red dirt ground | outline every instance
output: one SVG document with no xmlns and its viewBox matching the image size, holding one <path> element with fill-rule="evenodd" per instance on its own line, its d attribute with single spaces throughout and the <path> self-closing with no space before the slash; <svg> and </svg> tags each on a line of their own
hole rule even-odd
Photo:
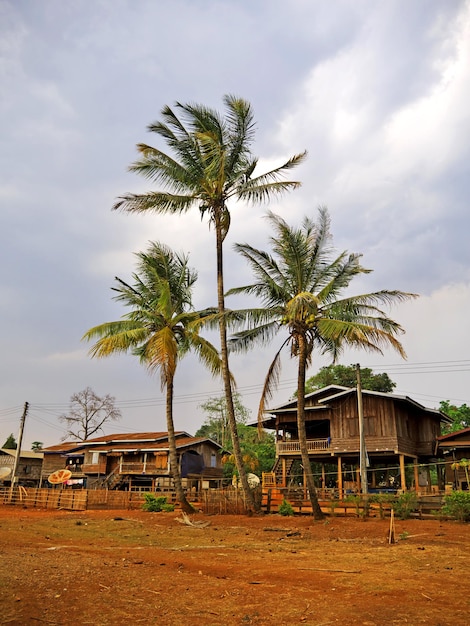
<svg viewBox="0 0 470 626">
<path fill-rule="evenodd" d="M 205 528 L 179 524 L 180 513 L 146 513 L 142 511 L 45 511 L 0 505 L 0 623 L 14 625 L 112 625 L 155 624 L 167 626 L 246 625 L 281 625 L 301 624 L 323 626 L 340 624 L 371 626 L 393 625 L 466 626 L 470 623 L 470 580 L 469 571 L 470 525 L 432 520 L 395 521 L 396 544 L 388 543 L 389 520 L 330 517 L 323 523 L 306 516 L 192 516 L 194 522 L 210 522 Z"/>
</svg>

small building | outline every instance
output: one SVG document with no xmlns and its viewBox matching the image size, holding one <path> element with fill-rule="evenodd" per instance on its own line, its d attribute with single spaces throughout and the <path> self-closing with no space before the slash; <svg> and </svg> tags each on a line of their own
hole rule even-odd
<svg viewBox="0 0 470 626">
<path fill-rule="evenodd" d="M 437 444 L 438 450 L 443 456 L 446 461 L 445 468 L 446 472 L 445 476 L 446 484 L 460 490 L 469 490 L 470 458 L 470 427 L 437 437 Z"/>
<path fill-rule="evenodd" d="M 158 491 L 173 490 L 173 480 L 170 472 L 168 432 L 146 432 L 142 433 L 116 434 L 107 435 L 79 442 L 67 442 L 43 449 L 44 457 L 42 477 L 44 483 L 52 473 L 63 468 L 71 471 L 70 477 L 66 484 L 72 487 L 85 487 L 89 489 L 116 489 L 138 491 Z M 184 486 L 188 489 L 208 488 L 218 486 L 223 478 L 222 455 L 222 447 L 212 440 L 204 437 L 193 437 L 183 431 L 175 432 L 178 461 Z"/>
<path fill-rule="evenodd" d="M 38 487 L 41 477 L 41 472 L 43 460 L 43 455 L 42 451 L 22 450 L 20 452 L 15 479 L 15 483 L 24 486 Z M 0 472 L 0 481 L 4 485 L 11 485 L 17 450 L 15 449 L 2 449 L 0 451 L 0 470 L 4 468 L 11 471 Z M 5 475 L 1 477 L 2 472 Z"/>
<path fill-rule="evenodd" d="M 425 491 L 432 491 L 428 464 L 436 462 L 436 442 L 441 433 L 441 423 L 449 422 L 449 418 L 438 410 L 426 408 L 408 396 L 362 390 L 364 444 L 367 461 L 367 477 L 369 491 L 405 489 L 411 487 Z M 360 491 L 360 451 L 358 395 L 356 388 L 349 388 L 336 385 L 331 385 L 305 395 L 305 422 L 309 455 L 317 470 L 316 478 L 318 487 L 337 489 L 340 493 Z M 276 482 L 284 487 L 293 481 L 299 481 L 300 449 L 297 424 L 297 400 L 292 401 L 267 411 L 269 415 L 263 420 L 263 427 L 276 431 Z M 414 467 L 410 476 L 405 467 L 410 463 Z M 426 464 L 426 469 L 419 468 L 419 464 Z"/>
</svg>

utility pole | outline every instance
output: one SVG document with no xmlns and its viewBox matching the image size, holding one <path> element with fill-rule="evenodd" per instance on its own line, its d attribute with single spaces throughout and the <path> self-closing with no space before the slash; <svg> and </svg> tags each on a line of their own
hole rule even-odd
<svg viewBox="0 0 470 626">
<path fill-rule="evenodd" d="M 367 470 L 367 462 L 365 441 L 364 428 L 364 420 L 363 409 L 360 364 L 356 364 L 357 395 L 359 426 L 360 454 L 360 470 L 361 492 L 364 496 L 368 493 Z"/>
<path fill-rule="evenodd" d="M 29 403 L 25 402 L 23 413 L 21 419 L 17 445 L 14 465 L 11 483 L 12 488 L 17 478 L 16 476 L 18 468 L 20 458 L 22 442 L 25 422 L 29 407 Z"/>
</svg>

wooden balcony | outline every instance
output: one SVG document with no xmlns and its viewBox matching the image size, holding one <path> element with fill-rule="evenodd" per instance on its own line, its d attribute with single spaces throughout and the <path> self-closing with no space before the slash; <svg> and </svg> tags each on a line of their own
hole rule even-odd
<svg viewBox="0 0 470 626">
<path fill-rule="evenodd" d="M 123 462 L 117 467 L 116 472 L 122 474 L 131 475 L 129 474 L 134 474 L 163 475 L 167 475 L 168 471 L 167 467 L 164 468 L 156 467 L 155 463 L 149 463 L 137 462 L 133 463 Z"/>
<path fill-rule="evenodd" d="M 87 463 L 82 465 L 82 472 L 85 474 L 105 474 L 106 472 L 106 462 L 102 462 L 98 463 Z"/>
<path fill-rule="evenodd" d="M 290 455 L 288 456 L 296 455 L 300 455 L 300 445 L 299 441 L 294 441 L 289 441 L 283 442 L 281 441 L 277 442 L 276 447 L 277 456 Z M 310 440 L 307 440 L 307 447 L 309 454 L 320 453 L 330 450 L 331 444 L 331 438 L 326 438 Z"/>
</svg>

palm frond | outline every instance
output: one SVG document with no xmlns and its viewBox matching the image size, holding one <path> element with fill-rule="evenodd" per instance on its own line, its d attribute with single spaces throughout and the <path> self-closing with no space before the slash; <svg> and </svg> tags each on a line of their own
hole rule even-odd
<svg viewBox="0 0 470 626">
<path fill-rule="evenodd" d="M 139 213 L 147 211 L 153 211 L 157 213 L 183 213 L 189 210 L 199 199 L 192 195 L 180 195 L 163 192 L 149 192 L 145 194 L 134 194 L 132 193 L 121 195 L 113 206 L 113 210 L 120 210 L 132 213 Z"/>
<path fill-rule="evenodd" d="M 302 183 L 295 181 L 287 181 L 266 183 L 264 184 L 256 183 L 256 179 L 250 179 L 241 187 L 232 189 L 229 194 L 226 195 L 229 197 L 236 196 L 241 200 L 254 204 L 260 204 L 270 201 L 274 196 L 278 196 L 290 191 L 294 190 L 300 187 Z"/>
<path fill-rule="evenodd" d="M 124 320 L 120 322 L 112 322 L 103 324 L 89 329 L 81 339 L 88 341 L 99 336 L 99 338 L 89 351 L 90 356 L 100 358 L 108 356 L 114 353 L 125 353 L 137 346 L 148 337 L 148 330 Z"/>
<path fill-rule="evenodd" d="M 261 345 L 267 345 L 277 333 L 279 331 L 280 327 L 277 321 L 259 325 L 255 327 L 236 333 L 228 339 L 228 347 L 231 352 L 244 352 L 254 344 Z"/>
</svg>

